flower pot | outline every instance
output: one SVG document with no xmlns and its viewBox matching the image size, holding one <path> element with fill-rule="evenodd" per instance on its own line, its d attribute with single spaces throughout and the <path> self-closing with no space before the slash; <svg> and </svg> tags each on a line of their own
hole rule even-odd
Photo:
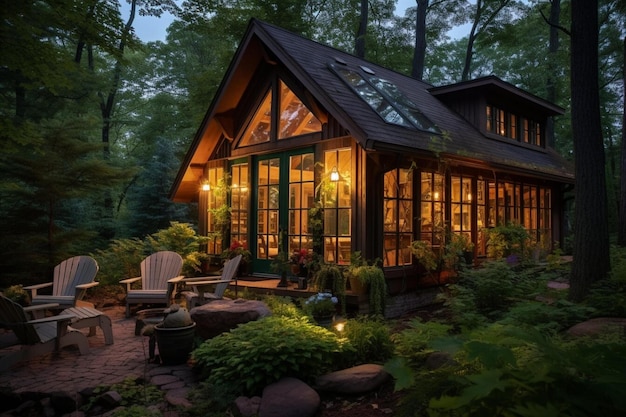
<svg viewBox="0 0 626 417">
<path fill-rule="evenodd" d="M 314 319 L 317 324 L 322 327 L 329 328 L 332 326 L 333 318 L 334 317 L 331 313 L 331 315 L 317 316 L 313 316 Z"/>
<path fill-rule="evenodd" d="M 186 363 L 192 350 L 195 336 L 195 328 L 196 324 L 195 322 L 188 326 L 169 328 L 163 327 L 159 324 L 155 326 L 155 331 L 158 349 L 162 364 L 167 365 L 174 365 Z"/>
<path fill-rule="evenodd" d="M 360 279 L 351 275 L 349 277 L 350 288 L 353 294 L 360 295 L 366 294 L 367 293 L 367 289 Z"/>
</svg>

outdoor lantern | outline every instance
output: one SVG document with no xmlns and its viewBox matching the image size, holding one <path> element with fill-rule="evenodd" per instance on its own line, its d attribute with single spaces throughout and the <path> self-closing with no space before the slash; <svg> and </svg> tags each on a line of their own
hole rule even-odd
<svg viewBox="0 0 626 417">
<path fill-rule="evenodd" d="M 202 191 L 210 191 L 211 187 L 210 188 L 210 183 L 209 183 L 206 181 L 204 181 L 201 187 Z"/>
<path fill-rule="evenodd" d="M 333 182 L 338 182 L 339 180 L 339 172 L 338 172 L 336 167 L 333 167 L 330 174 L 330 180 Z"/>
</svg>

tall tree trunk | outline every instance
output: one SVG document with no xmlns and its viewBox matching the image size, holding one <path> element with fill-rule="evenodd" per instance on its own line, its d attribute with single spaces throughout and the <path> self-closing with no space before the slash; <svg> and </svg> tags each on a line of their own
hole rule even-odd
<svg viewBox="0 0 626 417">
<path fill-rule="evenodd" d="M 560 45 L 559 36 L 559 26 L 561 6 L 561 0 L 551 0 L 551 5 L 549 19 L 549 40 L 548 63 L 548 76 L 546 84 L 547 100 L 553 103 L 557 102 L 555 81 L 558 77 L 557 72 L 559 65 L 557 62 L 557 53 Z M 554 122 L 552 118 L 548 118 L 546 126 L 546 133 L 547 145 L 552 148 L 555 148 Z"/>
<path fill-rule="evenodd" d="M 594 281 L 605 278 L 610 270 L 607 196 L 605 170 L 605 156 L 602 135 L 599 103 L 598 70 L 598 0 L 571 0 L 572 15 L 571 32 L 571 82 L 573 139 L 576 174 L 576 190 L 574 236 L 574 258 L 571 275 L 570 300 L 581 301 L 586 297 Z"/>
<path fill-rule="evenodd" d="M 429 5 L 429 0 L 416 0 L 417 6 L 415 34 L 415 45 L 413 57 L 411 76 L 416 79 L 421 80 L 423 79 L 423 75 L 426 49 L 426 21 L 427 9 Z"/>
<path fill-rule="evenodd" d="M 622 246 L 626 246 L 626 95 L 623 99 L 622 131 L 621 140 L 620 174 L 620 194 L 618 212 L 619 212 L 618 231 L 618 245 Z M 626 62 L 626 38 L 625 36 L 623 51 L 624 62 Z M 626 66 L 623 67 L 623 85 L 626 85 Z"/>
<path fill-rule="evenodd" d="M 368 17 L 368 0 L 361 0 L 360 5 L 360 14 L 359 25 L 357 34 L 355 42 L 355 53 L 357 57 L 361 58 L 365 58 L 365 40 L 367 31 Z"/>
<path fill-rule="evenodd" d="M 469 79 L 471 72 L 471 64 L 473 57 L 473 46 L 477 36 L 478 25 L 482 14 L 483 9 L 482 4 L 482 0 L 477 0 L 476 5 L 476 11 L 473 23 L 470 32 L 468 36 L 468 42 L 466 50 L 464 66 L 462 74 L 462 81 L 465 81 Z"/>
</svg>

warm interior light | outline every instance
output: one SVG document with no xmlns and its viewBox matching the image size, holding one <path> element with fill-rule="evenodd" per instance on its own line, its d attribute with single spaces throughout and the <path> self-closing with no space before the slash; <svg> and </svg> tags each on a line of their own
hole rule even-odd
<svg viewBox="0 0 626 417">
<path fill-rule="evenodd" d="M 211 188 L 209 183 L 207 182 L 203 182 L 201 187 L 202 191 L 210 191 Z"/>
<path fill-rule="evenodd" d="M 330 174 L 330 179 L 332 182 L 336 182 L 339 181 L 339 174 L 336 167 L 333 167 Z"/>
<path fill-rule="evenodd" d="M 439 192 L 435 192 L 434 194 L 434 198 L 435 200 L 439 200 Z"/>
</svg>

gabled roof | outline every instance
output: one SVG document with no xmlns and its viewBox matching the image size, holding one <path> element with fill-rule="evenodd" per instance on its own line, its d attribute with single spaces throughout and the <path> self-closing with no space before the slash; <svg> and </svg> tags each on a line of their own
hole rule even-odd
<svg viewBox="0 0 626 417">
<path fill-rule="evenodd" d="M 179 201 L 186 200 L 192 185 L 197 190 L 199 169 L 206 161 L 216 144 L 215 135 L 221 131 L 232 138 L 232 128 L 220 115 L 231 114 L 261 61 L 281 66 L 302 84 L 309 94 L 345 128 L 365 149 L 437 153 L 440 157 L 463 160 L 469 163 L 486 164 L 490 167 L 545 177 L 559 181 L 573 182 L 573 174 L 567 162 L 550 149 L 534 149 L 488 138 L 447 106 L 433 94 L 453 93 L 455 86 L 434 89 L 430 84 L 412 78 L 338 50 L 315 42 L 270 24 L 252 18 L 245 35 L 188 152 L 172 189 L 172 196 Z M 444 134 L 438 134 L 387 123 L 336 74 L 328 66 L 334 63 L 356 70 L 365 66 L 378 77 L 394 83 Z M 546 114 L 559 113 L 559 108 L 503 82 L 495 77 L 487 77 L 468 86 L 485 88 L 489 85 L 506 89 L 521 100 L 526 100 L 534 106 L 543 106 Z"/>
</svg>

